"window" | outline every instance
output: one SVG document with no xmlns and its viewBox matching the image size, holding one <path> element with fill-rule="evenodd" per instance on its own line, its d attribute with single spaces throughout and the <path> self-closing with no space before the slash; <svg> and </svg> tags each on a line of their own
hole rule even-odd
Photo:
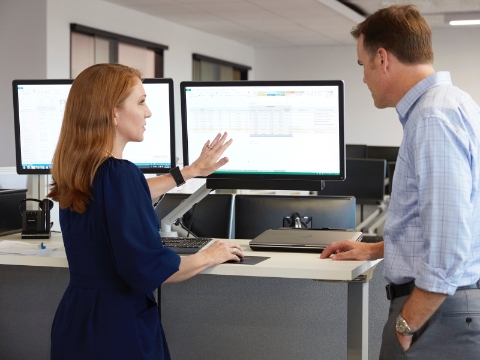
<svg viewBox="0 0 480 360">
<path fill-rule="evenodd" d="M 240 80 L 248 80 L 248 70 L 251 70 L 251 67 L 233 63 L 197 54 L 193 54 L 193 81 L 214 81 L 221 80 L 225 81 Z"/>
<path fill-rule="evenodd" d="M 103 63 L 118 63 L 133 67 L 141 71 L 143 77 L 148 78 L 160 78 L 164 76 L 163 65 L 163 53 L 168 47 L 164 45 L 149 42 L 83 26 L 76 24 L 71 24 L 71 68 L 70 72 L 71 78 L 75 78 L 78 74 L 86 68 L 94 64 Z"/>
</svg>

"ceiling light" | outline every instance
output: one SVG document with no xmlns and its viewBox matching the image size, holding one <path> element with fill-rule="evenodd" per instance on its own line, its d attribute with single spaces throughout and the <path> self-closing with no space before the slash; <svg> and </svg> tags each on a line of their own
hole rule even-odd
<svg viewBox="0 0 480 360">
<path fill-rule="evenodd" d="M 449 13 L 445 14 L 445 22 L 450 24 L 451 25 L 480 25 L 480 12 L 466 12 L 462 13 Z"/>
<path fill-rule="evenodd" d="M 480 19 L 476 20 L 460 20 L 450 21 L 449 24 L 452 25 L 456 26 L 457 25 L 480 25 Z"/>
</svg>

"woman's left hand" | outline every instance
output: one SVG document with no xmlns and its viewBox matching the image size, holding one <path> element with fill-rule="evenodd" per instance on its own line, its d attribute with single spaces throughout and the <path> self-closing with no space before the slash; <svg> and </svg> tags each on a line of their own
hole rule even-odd
<svg viewBox="0 0 480 360">
<path fill-rule="evenodd" d="M 192 177 L 201 176 L 205 176 L 209 175 L 227 163 L 230 160 L 226 157 L 220 158 L 225 151 L 232 143 L 233 139 L 226 141 L 228 133 L 226 131 L 223 135 L 219 133 L 213 141 L 207 141 L 203 147 L 200 156 L 189 166 L 191 173 Z"/>
</svg>

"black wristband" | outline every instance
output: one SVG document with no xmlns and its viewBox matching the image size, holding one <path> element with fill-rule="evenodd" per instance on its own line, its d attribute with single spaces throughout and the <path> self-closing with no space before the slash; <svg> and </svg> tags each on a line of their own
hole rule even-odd
<svg viewBox="0 0 480 360">
<path fill-rule="evenodd" d="M 175 181 L 177 185 L 177 187 L 182 185 L 185 184 L 185 181 L 178 166 L 176 167 L 169 170 L 171 171 L 169 171 Z"/>
</svg>

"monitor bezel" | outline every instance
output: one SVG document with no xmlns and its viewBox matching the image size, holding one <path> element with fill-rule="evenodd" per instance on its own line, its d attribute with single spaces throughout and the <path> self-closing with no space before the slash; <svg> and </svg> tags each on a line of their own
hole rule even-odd
<svg viewBox="0 0 480 360">
<path fill-rule="evenodd" d="M 14 112 L 15 152 L 16 150 L 16 169 L 17 173 L 22 175 L 37 174 L 42 175 L 51 173 L 49 169 L 22 169 L 22 162 L 21 136 L 20 127 L 18 89 L 18 85 L 71 85 L 74 80 L 72 79 L 17 79 L 12 81 L 13 104 Z M 170 161 L 172 166 L 169 168 L 146 168 L 138 167 L 144 174 L 168 173 L 170 169 L 176 166 L 175 127 L 174 91 L 173 79 L 169 78 L 144 78 L 141 83 L 148 84 L 154 83 L 168 84 L 169 102 L 170 143 L 170 153 L 171 157 Z"/>
<path fill-rule="evenodd" d="M 160 83 L 164 83 L 169 85 L 169 105 L 170 129 L 170 150 L 171 160 L 170 158 L 171 168 L 139 168 L 143 173 L 148 174 L 155 174 L 160 173 L 167 174 L 172 168 L 176 167 L 176 155 L 175 132 L 175 116 L 174 93 L 174 86 L 173 79 L 169 78 L 146 78 L 142 79 L 142 84 Z M 150 97 L 149 99 L 147 93 L 147 102 L 152 101 Z"/>
<path fill-rule="evenodd" d="M 183 157 L 184 165 L 190 165 L 190 160 L 188 157 L 188 138 L 186 102 L 186 93 L 185 89 L 188 87 L 231 87 L 254 86 L 337 86 L 339 90 L 339 116 L 340 174 L 336 175 L 302 175 L 260 174 L 245 174 L 239 173 L 225 174 L 214 173 L 205 177 L 207 180 L 222 180 L 231 181 L 233 185 L 227 184 L 228 188 L 242 186 L 242 183 L 249 188 L 263 188 L 270 186 L 280 185 L 280 181 L 288 187 L 293 190 L 297 187 L 306 188 L 308 184 L 301 184 L 298 182 L 308 181 L 314 186 L 321 187 L 321 182 L 326 180 L 343 181 L 346 175 L 345 147 L 344 128 L 344 82 L 341 80 L 308 80 L 256 81 L 244 80 L 246 81 L 184 81 L 180 83 L 182 129 Z M 259 180 L 264 181 L 264 184 L 254 184 Z M 314 185 L 316 181 L 318 185 Z"/>
<path fill-rule="evenodd" d="M 20 129 L 18 86 L 21 85 L 71 85 L 74 81 L 71 79 L 34 79 L 30 80 L 26 79 L 18 79 L 12 81 L 13 104 L 14 112 L 15 143 L 16 155 L 16 167 L 17 173 L 22 175 L 37 174 L 50 174 L 50 169 L 23 169 L 22 166 L 21 132 Z"/>
</svg>

